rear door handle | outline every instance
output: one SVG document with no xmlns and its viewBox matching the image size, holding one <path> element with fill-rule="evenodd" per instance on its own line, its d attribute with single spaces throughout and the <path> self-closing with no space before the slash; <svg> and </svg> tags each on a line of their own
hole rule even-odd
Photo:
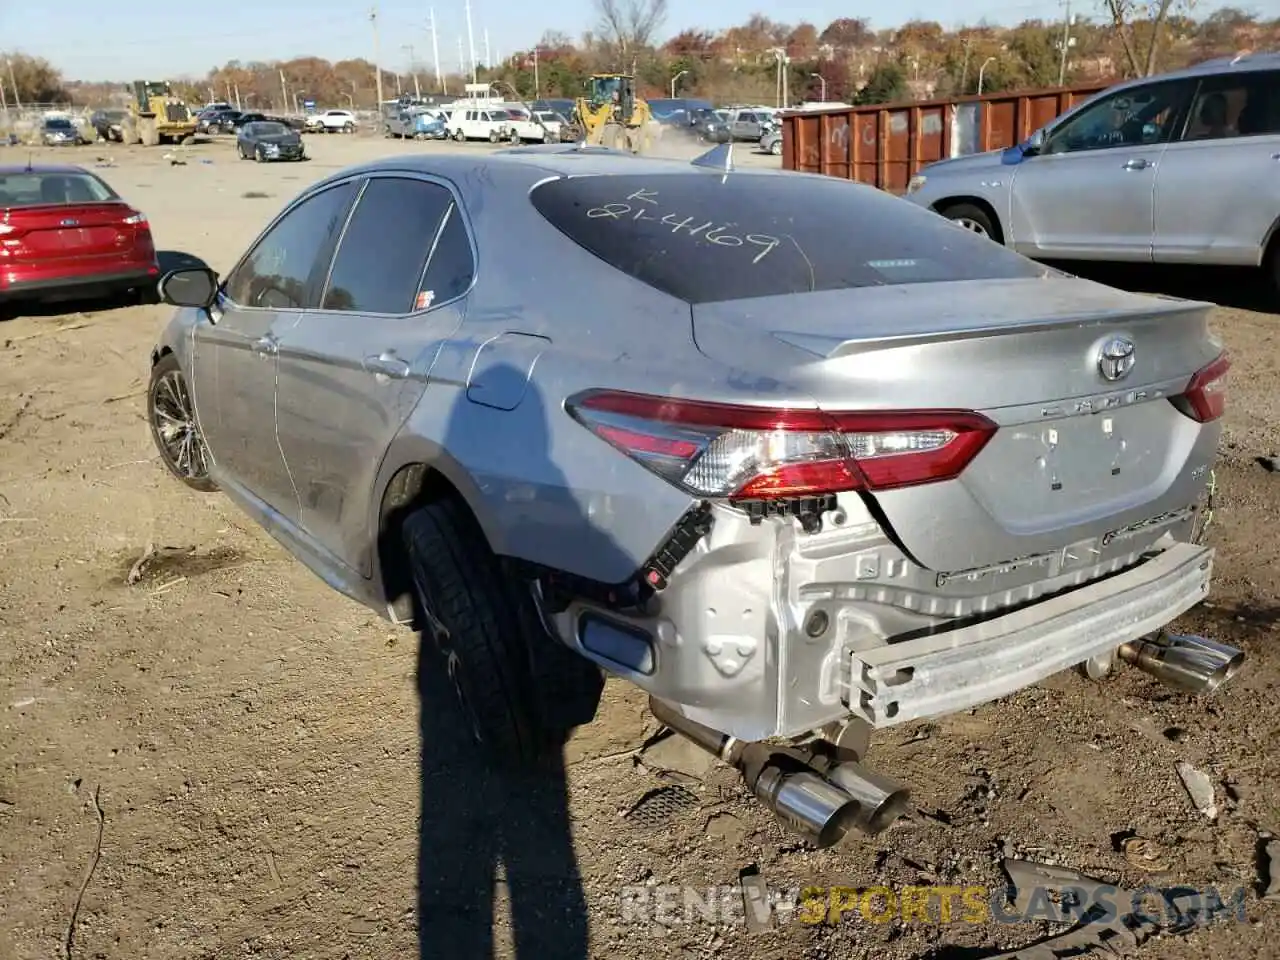
<svg viewBox="0 0 1280 960">
<path fill-rule="evenodd" d="M 1127 161 L 1124 165 L 1124 169 L 1129 170 L 1142 170 L 1150 167 L 1154 167 L 1154 163 L 1149 163 L 1145 158 L 1137 158 Z"/>
<path fill-rule="evenodd" d="M 398 358 L 393 350 L 388 350 L 379 355 L 367 357 L 363 360 L 363 368 L 366 372 L 373 373 L 381 383 L 391 378 L 402 379 L 409 375 L 410 367 L 408 363 Z"/>
<path fill-rule="evenodd" d="M 273 356 L 278 353 L 279 342 L 275 338 L 268 334 L 255 341 L 252 346 L 253 351 L 261 358 Z"/>
</svg>

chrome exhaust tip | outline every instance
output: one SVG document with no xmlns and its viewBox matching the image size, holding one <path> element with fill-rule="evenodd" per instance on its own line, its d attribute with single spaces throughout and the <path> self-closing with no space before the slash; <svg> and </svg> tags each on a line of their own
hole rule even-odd
<svg viewBox="0 0 1280 960">
<path fill-rule="evenodd" d="M 1246 658 L 1244 651 L 1196 635 L 1160 633 L 1122 644 L 1117 651 L 1120 659 L 1174 688 L 1196 694 L 1211 694 L 1236 675 Z"/>
<path fill-rule="evenodd" d="M 855 761 L 838 762 L 815 747 L 787 748 L 737 740 L 681 716 L 669 705 L 650 697 L 650 709 L 663 724 L 740 771 L 748 788 L 783 824 L 819 849 L 835 846 L 853 829 L 874 836 L 908 811 L 910 795 L 908 788 L 870 771 Z"/>
</svg>

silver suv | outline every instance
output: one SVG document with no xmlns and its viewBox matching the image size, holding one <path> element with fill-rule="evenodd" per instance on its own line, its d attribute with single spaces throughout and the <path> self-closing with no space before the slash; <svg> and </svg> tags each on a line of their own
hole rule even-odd
<svg viewBox="0 0 1280 960">
<path fill-rule="evenodd" d="M 1280 109 L 1280 53 L 1215 60 L 1173 73 L 1112 86 L 1036 132 L 1025 142 L 1009 149 L 941 161 L 924 168 L 909 184 L 907 198 L 1033 258 L 1230 265 L 1261 267 L 1280 294 Z"/>
</svg>

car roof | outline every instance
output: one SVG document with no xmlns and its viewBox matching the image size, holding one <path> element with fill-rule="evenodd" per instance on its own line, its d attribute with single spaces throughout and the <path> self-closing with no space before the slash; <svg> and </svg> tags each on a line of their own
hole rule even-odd
<svg viewBox="0 0 1280 960">
<path fill-rule="evenodd" d="M 1212 76 L 1273 70 L 1280 70 L 1280 52 L 1262 52 L 1215 58 L 1181 69 L 1124 82 L 1111 88 L 1116 89 L 1175 79 L 1202 78 Z"/>
<path fill-rule="evenodd" d="M 15 174 L 42 173 L 53 174 L 85 174 L 89 172 L 83 166 L 64 164 L 34 164 L 32 165 L 0 165 L 0 176 L 5 176 Z"/>
<path fill-rule="evenodd" d="M 362 173 L 389 172 L 415 172 L 460 181 L 472 178 L 486 168 L 524 168 L 533 173 L 542 172 L 551 176 L 577 176 L 623 174 L 631 175 L 689 173 L 724 173 L 720 170 L 692 164 L 691 160 L 640 156 L 601 147 L 580 148 L 576 143 L 516 147 L 483 154 L 429 154 L 394 156 L 346 168 L 333 174 L 322 183 Z M 733 170 L 733 177 L 783 176 L 797 180 L 821 176 L 761 167 Z"/>
</svg>

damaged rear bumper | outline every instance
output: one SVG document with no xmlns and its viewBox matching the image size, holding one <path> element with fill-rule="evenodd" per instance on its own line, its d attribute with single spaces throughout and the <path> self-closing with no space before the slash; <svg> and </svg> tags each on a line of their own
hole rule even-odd
<svg viewBox="0 0 1280 960">
<path fill-rule="evenodd" d="M 948 714 L 982 704 L 1022 689 L 1092 657 L 1108 653 L 1123 644 L 1156 631 L 1206 597 L 1212 573 L 1213 549 L 1184 543 L 1176 545 L 1135 568 L 982 623 L 851 654 L 851 713 L 878 728 Z"/>
<path fill-rule="evenodd" d="M 856 498 L 847 497 L 812 535 L 787 522 L 752 523 L 744 514 L 716 507 L 710 531 L 697 537 L 645 611 L 619 612 L 580 597 L 546 615 L 550 626 L 569 646 L 678 710 L 687 719 L 744 741 L 797 737 L 852 716 L 878 728 L 963 710 L 1001 697 L 1159 630 L 1206 596 L 1212 572 L 1213 550 L 1190 544 L 1193 512 L 1120 538 L 1102 534 L 1027 563 L 945 577 L 911 562 L 885 535 Z"/>
</svg>

